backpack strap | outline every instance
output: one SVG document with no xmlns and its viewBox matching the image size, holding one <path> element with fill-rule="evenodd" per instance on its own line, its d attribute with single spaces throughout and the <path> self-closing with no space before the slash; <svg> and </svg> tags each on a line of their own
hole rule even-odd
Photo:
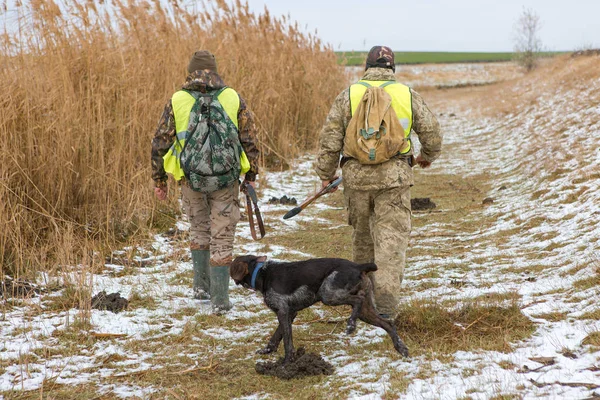
<svg viewBox="0 0 600 400">
<path fill-rule="evenodd" d="M 198 99 L 203 93 L 198 91 L 194 91 L 186 89 L 180 89 L 183 91 L 189 94 L 190 95 L 197 101 Z"/>
<path fill-rule="evenodd" d="M 395 81 L 388 81 L 379 86 L 380 88 L 384 88 L 387 86 L 398 83 Z M 359 81 L 356 83 L 364 86 L 368 88 L 373 86 L 364 81 Z"/>
<path fill-rule="evenodd" d="M 206 93 L 198 91 L 194 91 L 186 89 L 181 89 L 189 94 L 197 100 L 202 96 L 216 98 L 226 89 L 228 88 L 228 86 L 224 86 L 224 87 L 207 92 Z"/>
</svg>

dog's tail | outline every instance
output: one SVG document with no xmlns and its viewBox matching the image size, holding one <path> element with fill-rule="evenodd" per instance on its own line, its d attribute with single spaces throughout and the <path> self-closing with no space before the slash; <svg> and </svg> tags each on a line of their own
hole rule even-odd
<svg viewBox="0 0 600 400">
<path fill-rule="evenodd" d="M 377 270 L 378 269 L 376 264 L 374 263 L 365 263 L 363 264 L 359 264 L 358 267 L 361 272 L 372 272 Z"/>
</svg>

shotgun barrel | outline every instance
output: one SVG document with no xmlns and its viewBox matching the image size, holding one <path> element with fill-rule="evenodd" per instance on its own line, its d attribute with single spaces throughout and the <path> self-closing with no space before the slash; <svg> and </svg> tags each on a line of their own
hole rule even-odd
<svg viewBox="0 0 600 400">
<path fill-rule="evenodd" d="M 288 219 L 298 214 L 314 201 L 325 194 L 329 193 L 335 188 L 339 186 L 342 181 L 342 177 L 338 177 L 332 181 L 318 192 L 306 199 L 303 203 L 287 212 L 283 217 L 283 219 Z"/>
</svg>

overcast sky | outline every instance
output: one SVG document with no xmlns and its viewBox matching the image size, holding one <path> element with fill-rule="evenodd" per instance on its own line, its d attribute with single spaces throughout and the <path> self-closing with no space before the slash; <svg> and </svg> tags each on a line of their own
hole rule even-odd
<svg viewBox="0 0 600 400">
<path fill-rule="evenodd" d="M 395 52 L 408 51 L 513 51 L 515 24 L 525 7 L 532 10 L 540 17 L 542 25 L 539 33 L 544 49 L 554 51 L 600 48 L 600 0 L 394 0 L 247 0 L 250 7 L 255 13 L 262 13 L 265 5 L 274 16 L 288 15 L 307 32 L 316 33 L 323 41 L 332 45 L 335 50 L 367 50 L 376 44 L 389 45 Z M 15 0 L 0 0 L 0 4 L 7 4 L 9 12 L 1 17 L 10 25 L 17 16 L 9 11 L 14 8 Z M 189 5 L 197 0 L 183 0 Z"/>
<path fill-rule="evenodd" d="M 333 46 L 335 50 L 367 50 L 375 44 L 389 45 L 395 51 L 485 51 L 496 52 L 513 50 L 514 25 L 525 7 L 533 10 L 539 15 L 542 25 L 539 34 L 545 49 L 556 51 L 600 47 L 600 0 L 417 0 L 411 1 L 399 0 L 393 1 L 359 0 L 248 0 L 251 10 L 261 13 L 266 5 L 273 16 L 289 15 L 309 32 L 317 31 L 317 36 Z"/>
</svg>

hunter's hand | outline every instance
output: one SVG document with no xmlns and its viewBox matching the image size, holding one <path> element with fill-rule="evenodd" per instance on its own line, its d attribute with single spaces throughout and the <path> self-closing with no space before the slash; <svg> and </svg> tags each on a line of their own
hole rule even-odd
<svg viewBox="0 0 600 400">
<path fill-rule="evenodd" d="M 339 177 L 334 177 L 333 179 L 329 180 L 322 180 L 322 188 L 321 190 L 328 186 L 331 183 L 336 179 Z M 332 188 L 329 192 L 329 193 L 333 193 L 333 192 L 337 191 L 338 187 L 337 185 L 336 187 Z"/>
<path fill-rule="evenodd" d="M 167 187 L 165 186 L 164 188 L 156 187 L 154 188 L 154 192 L 157 199 L 161 201 L 164 201 L 167 197 Z"/>
<path fill-rule="evenodd" d="M 431 162 L 426 160 L 419 154 L 416 158 L 415 160 L 420 167 L 424 169 L 429 167 L 431 164 Z"/>
</svg>

